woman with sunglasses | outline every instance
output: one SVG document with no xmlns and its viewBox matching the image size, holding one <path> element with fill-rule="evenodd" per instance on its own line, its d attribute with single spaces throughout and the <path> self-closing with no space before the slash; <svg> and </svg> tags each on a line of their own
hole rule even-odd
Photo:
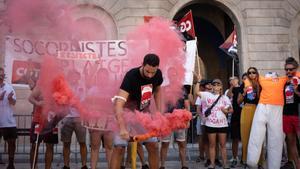
<svg viewBox="0 0 300 169">
<path fill-rule="evenodd" d="M 267 148 L 268 158 L 267 162 L 268 168 L 275 169 L 280 169 L 281 163 L 283 144 L 284 140 L 283 125 L 283 118 L 282 120 L 284 101 L 284 87 L 288 79 L 286 76 L 278 77 L 278 74 L 275 72 L 268 72 L 265 77 L 259 76 L 259 82 L 261 86 L 261 90 L 258 104 L 255 111 L 252 124 L 248 145 L 247 160 L 247 164 L 251 167 L 256 167 L 258 163 L 266 133 L 268 134 L 267 141 Z M 299 74 L 297 71 L 297 77 Z"/>
<path fill-rule="evenodd" d="M 284 96 L 283 119 L 283 130 L 286 135 L 286 142 L 288 154 L 289 161 L 285 164 L 285 167 L 294 168 L 296 165 L 296 169 L 300 169 L 299 156 L 298 158 L 297 146 L 296 141 L 297 143 L 297 133 L 299 130 L 299 124 L 298 109 L 298 105 L 300 101 L 300 87 L 298 78 L 295 78 L 299 64 L 294 58 L 290 57 L 286 59 L 285 64 L 285 69 L 287 78 L 288 78 L 286 83 L 284 87 Z"/>
<path fill-rule="evenodd" d="M 247 69 L 246 77 L 248 80 L 243 83 L 241 87 L 242 89 L 243 87 L 243 91 L 242 95 L 240 92 L 238 99 L 239 104 L 243 102 L 244 102 L 244 105 L 242 109 L 240 122 L 241 126 L 241 131 L 242 151 L 242 162 L 246 168 L 247 153 L 248 143 L 253 119 L 257 104 L 258 104 L 261 87 L 259 83 L 259 74 L 257 68 L 253 67 L 251 67 Z M 259 162 L 259 168 L 261 167 L 262 163 L 262 155 Z"/>
<path fill-rule="evenodd" d="M 209 141 L 209 156 L 211 163 L 208 167 L 208 169 L 215 169 L 216 147 L 216 141 L 218 136 L 222 155 L 223 167 L 225 169 L 229 169 L 227 162 L 226 143 L 226 137 L 228 129 L 227 114 L 233 112 L 231 102 L 227 96 L 223 95 L 223 87 L 222 83 L 220 79 L 214 79 L 212 82 L 213 87 L 211 92 L 206 91 L 200 92 L 197 91 L 197 94 L 203 102 L 202 108 L 205 113 L 207 109 L 211 109 L 210 114 L 206 114 L 205 127 L 205 131 L 207 132 Z M 198 77 L 198 81 L 202 79 Z"/>
</svg>

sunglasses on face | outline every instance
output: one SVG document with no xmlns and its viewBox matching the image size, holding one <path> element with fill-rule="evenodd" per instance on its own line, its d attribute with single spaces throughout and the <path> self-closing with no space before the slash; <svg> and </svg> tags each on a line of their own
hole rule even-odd
<svg viewBox="0 0 300 169">
<path fill-rule="evenodd" d="M 254 71 L 250 71 L 249 70 L 248 75 L 252 74 L 256 74 L 258 73 Z"/>
<path fill-rule="evenodd" d="M 214 83 L 211 85 L 216 86 L 221 86 L 221 84 L 219 83 Z"/>
<path fill-rule="evenodd" d="M 285 68 L 285 71 L 291 71 L 295 70 L 295 68 Z"/>
</svg>

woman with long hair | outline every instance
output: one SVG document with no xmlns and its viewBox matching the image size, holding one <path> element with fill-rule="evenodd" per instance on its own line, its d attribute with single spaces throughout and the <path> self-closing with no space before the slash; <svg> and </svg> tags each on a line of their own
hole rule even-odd
<svg viewBox="0 0 300 169">
<path fill-rule="evenodd" d="M 205 131 L 207 132 L 209 141 L 209 156 L 211 163 L 208 167 L 208 169 L 215 169 L 216 147 L 217 136 L 218 137 L 220 145 L 222 157 L 223 165 L 223 169 L 228 169 L 229 167 L 227 163 L 226 143 L 226 139 L 228 128 L 227 114 L 233 112 L 231 102 L 227 96 L 223 95 L 223 87 L 222 83 L 220 79 L 214 79 L 212 82 L 213 87 L 211 92 L 204 91 L 202 92 L 197 92 L 197 94 L 203 101 L 202 108 L 206 118 L 205 123 Z M 202 79 L 198 77 L 198 81 Z"/>
<path fill-rule="evenodd" d="M 246 167 L 247 153 L 248 143 L 253 119 L 257 104 L 258 104 L 261 88 L 260 84 L 259 83 L 259 73 L 256 67 L 249 67 L 246 74 L 247 80 L 248 81 L 245 81 L 241 87 L 243 88 L 243 92 L 242 94 L 240 93 L 238 98 L 238 102 L 240 105 L 243 101 L 244 105 L 242 109 L 240 122 L 241 126 L 241 131 L 242 151 L 242 162 Z M 260 167 L 262 163 L 262 156 L 261 156 L 259 164 Z"/>
</svg>

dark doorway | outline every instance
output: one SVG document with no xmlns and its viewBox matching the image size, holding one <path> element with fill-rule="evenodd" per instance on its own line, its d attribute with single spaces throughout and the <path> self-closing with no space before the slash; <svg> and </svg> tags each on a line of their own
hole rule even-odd
<svg viewBox="0 0 300 169">
<path fill-rule="evenodd" d="M 232 58 L 218 47 L 227 39 L 234 29 L 235 25 L 231 19 L 222 9 L 215 5 L 210 3 L 195 3 L 187 6 L 182 9 L 174 16 L 174 20 L 178 20 L 184 16 L 189 10 L 192 10 L 195 27 L 196 34 L 198 41 L 198 50 L 199 56 L 203 63 L 205 68 L 204 78 L 212 79 L 215 78 L 219 78 L 223 81 L 225 90 L 228 86 L 228 80 L 232 75 Z M 235 71 L 234 75 L 239 77 L 240 71 L 239 73 L 238 60 L 235 64 Z"/>
</svg>

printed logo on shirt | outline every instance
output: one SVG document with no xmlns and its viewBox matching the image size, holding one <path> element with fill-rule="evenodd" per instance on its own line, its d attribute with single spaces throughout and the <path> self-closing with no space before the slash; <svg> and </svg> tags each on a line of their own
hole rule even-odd
<svg viewBox="0 0 300 169">
<path fill-rule="evenodd" d="M 291 104 L 294 103 L 294 91 L 293 84 L 290 84 L 286 86 L 285 90 L 286 102 L 287 104 Z"/>
<path fill-rule="evenodd" d="M 152 93 L 153 89 L 152 84 L 147 84 L 149 85 L 145 85 L 141 86 L 141 95 L 140 110 L 142 110 L 148 106 L 150 105 L 150 101 L 152 96 Z"/>
<path fill-rule="evenodd" d="M 249 86 L 246 91 L 248 101 L 249 100 L 254 100 L 256 97 L 256 93 L 254 91 L 252 86 Z"/>
</svg>

